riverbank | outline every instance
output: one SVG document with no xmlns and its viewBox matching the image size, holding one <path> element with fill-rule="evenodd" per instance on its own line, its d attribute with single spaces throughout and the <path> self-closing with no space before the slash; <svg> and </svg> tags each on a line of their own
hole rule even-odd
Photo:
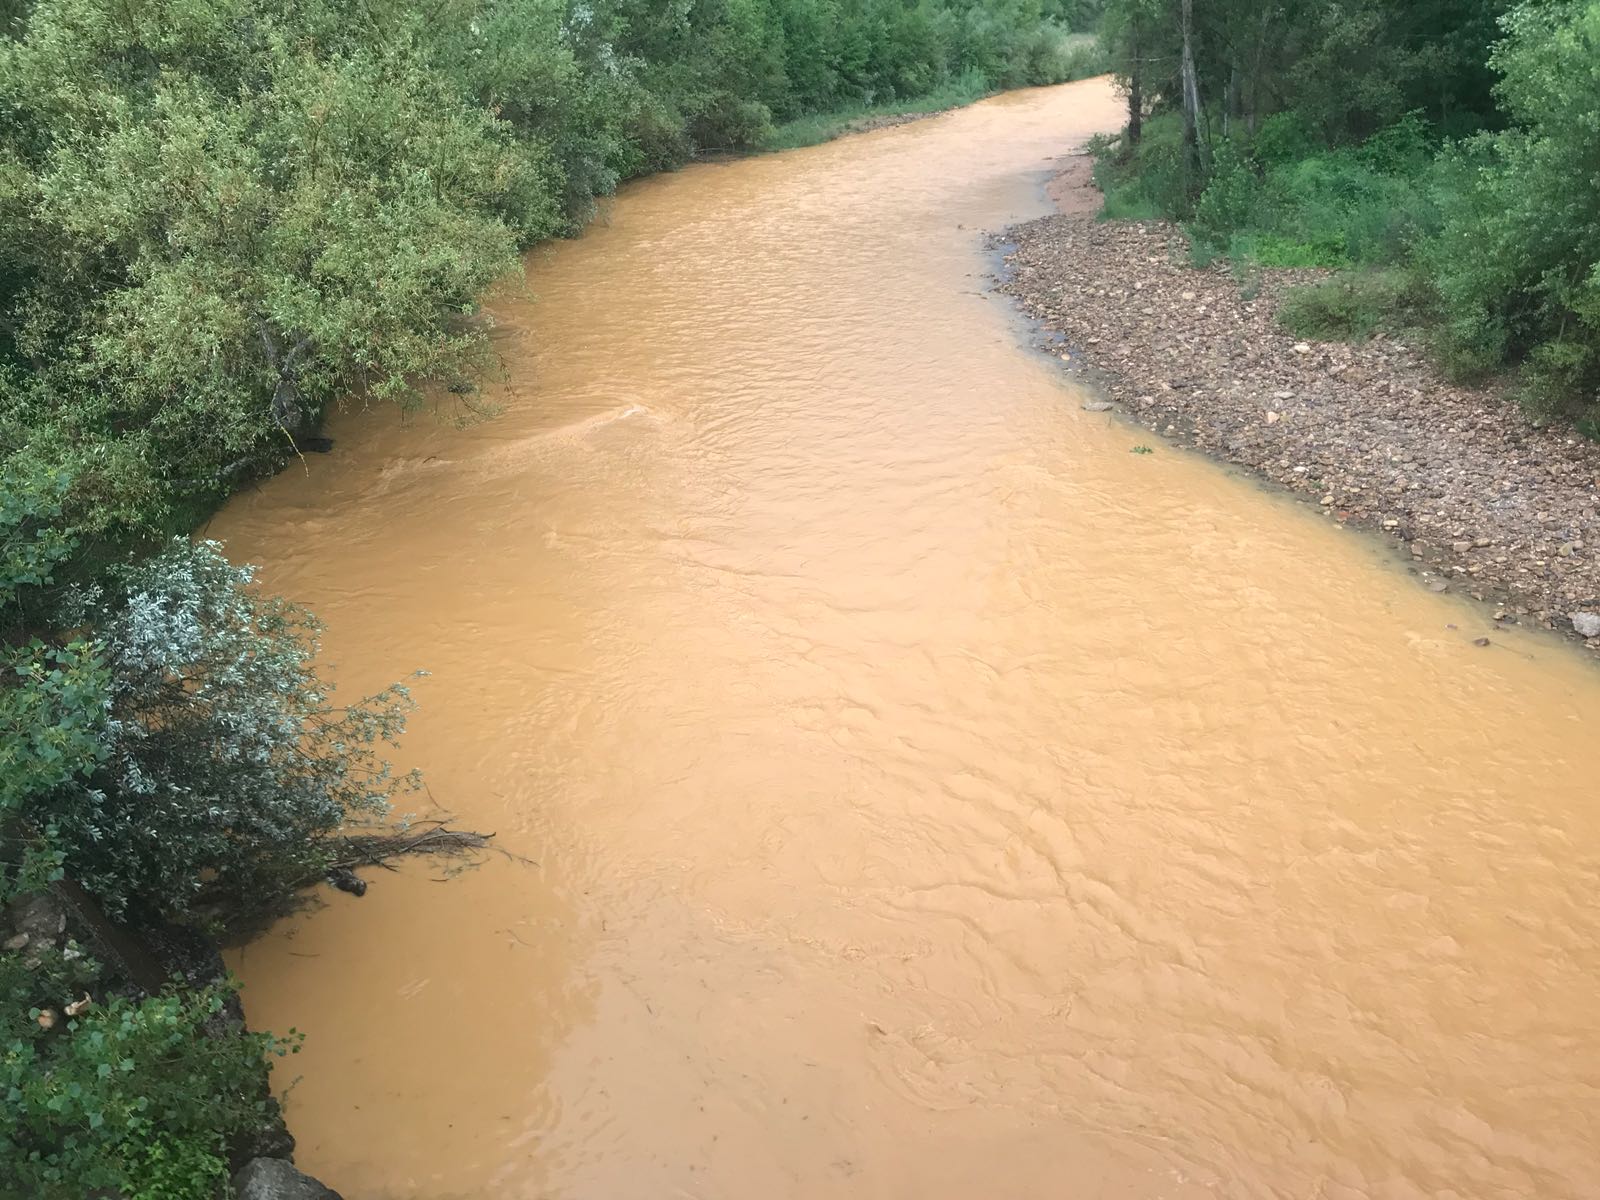
<svg viewBox="0 0 1600 1200">
<path fill-rule="evenodd" d="M 1465 387 L 1445 381 L 1418 348 L 1380 334 L 1363 343 L 1301 341 L 1283 330 L 1274 317 L 1286 290 L 1325 272 L 1267 269 L 1243 287 L 1225 263 L 1191 268 L 1183 231 L 1164 221 L 1097 222 L 1099 203 L 1087 156 L 1073 156 L 1049 188 L 1060 212 L 1007 230 L 1009 272 L 998 286 L 1045 329 L 1047 349 L 1134 420 L 1161 434 L 1287 487 L 1338 523 L 1377 531 L 1392 539 L 1430 590 L 1460 592 L 1495 606 L 1495 620 L 1549 628 L 1579 636 L 1600 653 L 1600 446 L 1565 428 L 1536 426 L 1494 387 Z"/>
</svg>

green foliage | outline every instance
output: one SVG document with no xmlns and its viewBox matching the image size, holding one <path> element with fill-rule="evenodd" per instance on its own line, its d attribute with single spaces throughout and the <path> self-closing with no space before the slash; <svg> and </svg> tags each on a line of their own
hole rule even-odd
<svg viewBox="0 0 1600 1200">
<path fill-rule="evenodd" d="M 1397 329 L 1411 327 L 1428 301 L 1426 282 L 1412 270 L 1392 268 L 1343 272 L 1316 283 L 1290 289 L 1278 307 L 1277 319 L 1292 335 L 1309 340 L 1364 340 L 1382 328 Z"/>
<path fill-rule="evenodd" d="M 0 905 L 21 892 L 36 889 L 60 874 L 64 858 L 50 812 L 40 812 L 37 824 L 29 819 L 28 806 L 65 785 L 85 778 L 106 759 L 105 736 L 109 707 L 110 674 L 95 645 L 82 641 L 52 648 L 35 638 L 25 645 L 0 648 L 0 725 Z"/>
<path fill-rule="evenodd" d="M 1513 127 L 1502 133 L 1481 135 L 1450 150 L 1439 166 L 1436 191 L 1443 218 L 1441 230 L 1422 249 L 1423 258 L 1436 281 L 1444 316 L 1439 338 L 1444 351 L 1461 370 L 1488 370 L 1507 362 L 1526 361 L 1525 398 L 1538 415 L 1562 413 L 1583 419 L 1600 410 L 1600 186 L 1600 3 L 1588 0 L 1521 6 L 1506 19 L 1507 35 L 1492 60 L 1503 76 L 1498 92 Z"/>
<path fill-rule="evenodd" d="M 0 588 L 44 576 L 76 535 L 79 551 L 161 539 L 250 476 L 279 467 L 330 408 L 350 397 L 411 403 L 430 382 L 460 386 L 488 361 L 488 339 L 474 312 L 485 290 L 518 274 L 518 248 L 577 228 L 625 177 L 675 166 L 701 150 L 750 149 L 775 143 L 774 123 L 839 109 L 909 104 L 996 87 L 1056 81 L 1093 68 L 1094 50 L 1057 21 L 1087 8 L 1028 0 L 649 0 L 450 0 L 435 6 L 376 0 L 356 15 L 326 0 L 158 0 L 130 7 L 107 0 L 39 0 L 11 13 L 0 54 L 0 446 L 0 530 L 60 524 L 52 540 L 0 548 Z"/>
<path fill-rule="evenodd" d="M 0 1200 L 76 1200 L 98 1192 L 122 1194 L 132 1200 L 213 1200 L 227 1178 L 227 1140 L 261 1126 L 267 1118 L 266 1059 L 297 1049 L 297 1044 L 245 1032 L 223 1014 L 228 992 L 220 988 L 132 1000 L 117 995 L 66 1020 L 65 1004 L 80 999 L 94 978 L 92 963 L 52 951 L 53 960 L 31 965 L 15 953 L 0 955 L 0 1163 Z"/>
<path fill-rule="evenodd" d="M 1191 41 L 1200 96 L 1211 109 L 1210 131 L 1222 136 L 1248 136 L 1273 115 L 1293 107 L 1299 127 L 1321 148 L 1360 141 L 1416 110 L 1443 132 L 1478 128 L 1493 112 L 1488 56 L 1506 0 L 1344 0 L 1340 4 L 1267 3 L 1262 0 L 1217 0 L 1192 5 Z M 1127 86 L 1137 84 L 1146 110 L 1167 111 L 1180 105 L 1181 0 L 1107 0 L 1101 35 L 1115 73 Z"/>
<path fill-rule="evenodd" d="M 1397 263 L 1407 257 L 1415 241 L 1431 229 L 1435 217 L 1426 186 L 1431 154 L 1424 129 L 1415 119 L 1408 119 L 1357 146 L 1290 158 L 1282 157 L 1295 142 L 1290 122 L 1275 123 L 1267 157 L 1256 154 L 1254 146 L 1229 139 L 1217 142 L 1209 180 L 1197 203 L 1188 229 L 1198 246 L 1210 254 L 1224 253 L 1239 262 L 1286 267 Z"/>
<path fill-rule="evenodd" d="M 772 150 L 788 149 L 820 143 L 845 133 L 858 123 L 869 122 L 874 118 L 936 112 L 973 102 L 989 94 L 992 89 L 987 79 L 976 72 L 968 72 L 939 90 L 917 99 L 880 105 L 846 108 L 795 119 L 776 127 L 765 142 L 765 148 Z"/>
<path fill-rule="evenodd" d="M 41 587 L 53 582 L 53 570 L 72 553 L 76 542 L 72 533 L 62 525 L 63 509 L 71 478 L 64 472 L 24 458 L 0 461 L 0 615 L 17 603 L 24 589 Z"/>
<path fill-rule="evenodd" d="M 1249 224 L 1257 206 L 1261 188 L 1257 175 L 1238 144 L 1227 139 L 1217 145 L 1208 184 L 1195 206 L 1192 228 L 1198 240 L 1213 243 L 1226 240 L 1233 232 Z"/>
<path fill-rule="evenodd" d="M 0 52 L 0 100 L 12 113 L 10 141 L 21 168 L 0 206 L 15 234 L 5 249 L 20 283 L 13 307 L 15 351 L 37 376 L 27 385 L 12 384 L 4 415 L 58 471 L 74 467 L 114 439 L 116 465 L 96 472 L 82 462 L 88 528 L 140 525 L 171 491 L 218 490 L 235 464 L 272 460 L 339 395 L 405 397 L 415 380 L 459 376 L 481 352 L 481 336 L 458 326 L 483 288 L 515 267 L 516 236 L 542 236 L 560 228 L 559 205 L 542 176 L 546 158 L 513 145 L 503 121 L 462 103 L 452 82 L 428 68 L 415 44 L 328 49 L 285 35 L 274 15 L 240 0 L 197 8 L 172 0 L 133 10 L 96 0 L 47 0 L 31 9 L 25 38 Z"/>
<path fill-rule="evenodd" d="M 23 723 L 51 734 L 70 722 L 71 748 L 54 786 L 41 787 L 54 758 L 39 767 L 20 812 L 34 829 L 49 829 L 65 856 L 65 868 L 114 914 L 131 910 L 181 921 L 271 909 L 327 867 L 329 837 L 348 823 L 382 818 L 396 789 L 414 782 L 395 778 L 374 747 L 398 739 L 412 701 L 399 685 L 353 705 L 335 707 L 311 665 L 318 627 L 308 613 L 252 589 L 250 569 L 230 566 L 215 544 L 177 540 L 165 553 L 120 575 L 116 598 L 88 597 L 83 620 L 100 631 L 101 649 L 87 682 L 55 685 L 35 707 L 54 702 L 51 712 L 24 711 Z M 47 683 L 65 671 L 47 662 L 30 668 Z"/>
<path fill-rule="evenodd" d="M 1095 178 L 1106 198 L 1105 216 L 1143 218 L 1161 216 L 1184 219 L 1192 214 L 1193 209 L 1183 167 L 1181 126 L 1175 114 L 1166 114 L 1145 123 L 1143 137 L 1132 147 L 1118 142 L 1104 145 L 1096 160 Z"/>
</svg>

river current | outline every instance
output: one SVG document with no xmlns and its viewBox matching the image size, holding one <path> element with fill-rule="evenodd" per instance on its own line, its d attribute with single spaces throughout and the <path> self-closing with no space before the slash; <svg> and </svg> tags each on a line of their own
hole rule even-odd
<svg viewBox="0 0 1600 1200">
<path fill-rule="evenodd" d="M 326 652 L 345 696 L 427 669 L 401 765 L 423 768 L 434 803 L 511 852 L 451 878 L 447 864 L 412 862 L 277 928 L 233 957 L 254 1024 L 309 1034 L 304 1053 L 278 1067 L 303 1166 L 362 1200 L 778 1200 L 782 1198 L 1561 1198 L 1600 1195 L 1600 737 L 1600 675 L 1554 640 L 1485 629 L 1485 613 L 1418 587 L 1379 547 L 1215 465 L 1092 412 L 985 281 L 995 268 L 983 232 L 1042 212 L 1054 159 L 1121 120 L 1108 83 L 1028 91 L 803 151 L 695 167 L 630 185 L 582 237 L 530 255 L 526 289 L 493 302 L 505 374 L 483 393 L 500 414 L 472 424 L 374 411 L 335 421 L 336 449 L 234 501 L 208 532 L 327 622 Z"/>
</svg>

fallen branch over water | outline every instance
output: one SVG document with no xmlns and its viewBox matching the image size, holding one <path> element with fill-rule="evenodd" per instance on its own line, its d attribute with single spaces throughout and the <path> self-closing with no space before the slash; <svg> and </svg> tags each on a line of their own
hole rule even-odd
<svg viewBox="0 0 1600 1200">
<path fill-rule="evenodd" d="M 475 851 L 487 849 L 495 834 L 449 828 L 443 821 L 434 821 L 422 827 L 364 835 L 348 836 L 338 839 L 340 847 L 339 855 L 331 865 L 331 869 L 347 871 L 360 866 L 380 866 L 390 870 L 396 869 L 390 860 L 405 855 L 421 854 L 448 857 L 463 857 Z"/>
</svg>

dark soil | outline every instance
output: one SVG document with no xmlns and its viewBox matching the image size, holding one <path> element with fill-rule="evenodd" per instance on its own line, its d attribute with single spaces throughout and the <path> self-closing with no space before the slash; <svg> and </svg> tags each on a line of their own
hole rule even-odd
<svg viewBox="0 0 1600 1200">
<path fill-rule="evenodd" d="M 1087 158 L 1074 158 L 1050 191 L 1064 212 L 1007 230 L 1009 276 L 998 285 L 1048 331 L 1048 349 L 1142 425 L 1273 480 L 1320 506 L 1332 521 L 1372 529 L 1399 542 L 1432 589 L 1459 591 L 1495 605 L 1497 618 L 1574 633 L 1572 615 L 1600 610 L 1600 446 L 1565 428 L 1535 426 L 1504 393 L 1446 382 L 1420 349 L 1381 334 L 1364 343 L 1299 341 L 1276 324 L 1275 307 L 1287 288 L 1323 273 L 1267 269 L 1243 286 L 1225 263 L 1192 268 L 1184 234 L 1169 222 L 1096 222 Z"/>
</svg>

